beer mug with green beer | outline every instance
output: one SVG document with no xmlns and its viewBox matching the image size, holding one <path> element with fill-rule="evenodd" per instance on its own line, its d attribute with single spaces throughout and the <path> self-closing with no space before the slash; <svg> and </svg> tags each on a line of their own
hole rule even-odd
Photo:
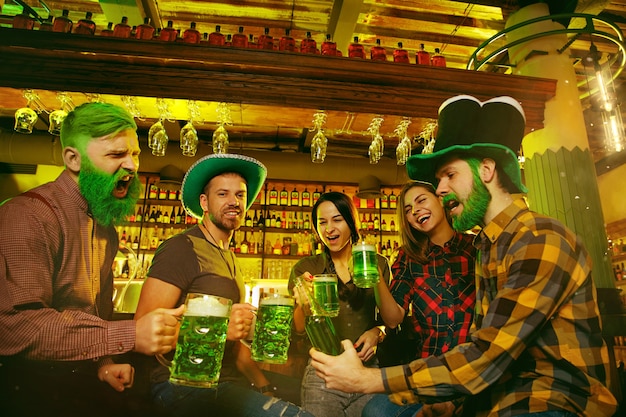
<svg viewBox="0 0 626 417">
<path fill-rule="evenodd" d="M 288 353 L 295 300 L 292 296 L 274 293 L 260 300 L 259 307 L 256 313 L 256 322 L 254 331 L 254 335 L 251 345 L 252 360 L 269 363 L 282 364 L 286 363 L 288 357 Z"/>
<path fill-rule="evenodd" d="M 364 242 L 360 242 L 353 245 L 352 250 L 352 268 L 354 284 L 358 287 L 363 288 L 372 288 L 379 282 L 380 276 L 378 268 L 378 261 L 376 249 L 374 245 L 367 244 Z"/>
<path fill-rule="evenodd" d="M 321 314 L 333 317 L 338 316 L 339 312 L 338 283 L 338 278 L 336 274 L 318 274 L 313 277 L 313 292 L 315 300 L 320 306 L 322 310 Z"/>
<path fill-rule="evenodd" d="M 186 309 L 180 327 L 174 358 L 170 364 L 162 355 L 156 355 L 159 362 L 170 368 L 170 381 L 175 384 L 206 388 L 214 387 L 218 384 L 227 333 L 228 324 L 232 303 L 230 299 L 198 293 L 189 293 L 186 298 Z"/>
</svg>

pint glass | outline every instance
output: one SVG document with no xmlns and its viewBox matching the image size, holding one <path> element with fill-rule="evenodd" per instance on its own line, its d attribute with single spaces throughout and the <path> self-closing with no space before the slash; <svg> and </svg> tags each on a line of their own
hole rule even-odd
<svg viewBox="0 0 626 417">
<path fill-rule="evenodd" d="M 327 315 L 335 318 L 339 313 L 338 284 L 338 277 L 334 274 L 320 274 L 313 277 L 313 292 L 315 300 L 320 306 L 323 312 L 322 314 Z"/>
<path fill-rule="evenodd" d="M 357 287 L 366 288 L 374 287 L 379 281 L 380 275 L 378 268 L 378 261 L 376 249 L 374 245 L 370 245 L 360 242 L 352 246 L 352 256 L 353 278 L 354 283 Z"/>
</svg>

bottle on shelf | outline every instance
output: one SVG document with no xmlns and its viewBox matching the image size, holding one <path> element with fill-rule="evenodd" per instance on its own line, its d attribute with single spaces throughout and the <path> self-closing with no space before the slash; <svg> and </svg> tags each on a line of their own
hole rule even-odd
<svg viewBox="0 0 626 417">
<path fill-rule="evenodd" d="M 326 40 L 322 43 L 321 48 L 321 55 L 330 56 L 337 56 L 337 52 L 336 43 L 331 40 L 331 34 L 327 34 L 326 36 Z"/>
<path fill-rule="evenodd" d="M 186 29 L 183 33 L 183 37 L 182 38 L 184 43 L 199 44 L 201 40 L 201 36 L 200 32 L 196 29 L 196 22 L 192 21 L 191 23 L 190 21 L 190 27 Z"/>
<path fill-rule="evenodd" d="M 306 38 L 305 38 L 301 41 L 300 48 L 300 52 L 303 53 L 312 54 L 316 54 L 317 52 L 317 46 L 316 41 L 312 38 L 311 33 L 309 30 L 307 33 L 306 31 Z"/>
<path fill-rule="evenodd" d="M 39 30 L 42 31 L 52 31 L 53 27 L 53 17 L 50 13 L 47 18 L 42 22 L 40 23 Z"/>
<path fill-rule="evenodd" d="M 311 225 L 310 224 L 309 214 L 306 214 L 303 223 L 303 229 L 307 229 L 306 230 L 310 229 Z"/>
<path fill-rule="evenodd" d="M 290 206 L 300 206 L 300 194 L 297 190 L 295 186 L 294 187 L 290 194 Z"/>
<path fill-rule="evenodd" d="M 163 188 L 160 188 L 158 194 L 158 198 L 159 200 L 163 200 L 167 199 L 167 190 Z"/>
<path fill-rule="evenodd" d="M 285 51 L 296 52 L 296 42 L 294 38 L 290 36 L 291 30 L 289 29 L 285 29 L 285 35 L 280 38 L 279 43 L 279 50 L 281 51 Z"/>
<path fill-rule="evenodd" d="M 259 45 L 255 41 L 254 35 L 251 33 L 247 36 L 249 37 L 248 41 L 248 45 L 247 48 L 250 49 L 259 49 Z"/>
<path fill-rule="evenodd" d="M 376 46 L 372 47 L 370 50 L 370 56 L 371 60 L 375 60 L 386 61 L 387 59 L 386 52 L 385 48 L 381 46 L 381 40 L 377 38 L 376 41 Z"/>
<path fill-rule="evenodd" d="M 348 54 L 349 58 L 353 58 L 366 59 L 366 55 L 364 46 L 361 44 L 359 42 L 358 36 L 354 36 L 353 43 L 350 44 L 348 50 Z"/>
<path fill-rule="evenodd" d="M 244 223 L 246 227 L 251 227 L 253 226 L 253 222 L 252 218 L 249 213 L 246 213 L 245 222 L 246 223 Z"/>
<path fill-rule="evenodd" d="M 394 62 L 399 63 L 410 63 L 409 54 L 407 50 L 403 49 L 403 44 L 402 42 L 398 42 L 398 48 L 394 50 L 393 54 L 393 58 Z"/>
<path fill-rule="evenodd" d="M 279 195 L 279 205 L 283 206 L 287 206 L 288 204 L 289 198 L 289 194 L 284 185 L 283 188 L 280 192 Z"/>
<path fill-rule="evenodd" d="M 142 207 L 140 206 L 137 211 L 136 215 L 135 216 L 135 222 L 140 223 L 142 222 L 143 218 L 143 214 Z"/>
<path fill-rule="evenodd" d="M 245 27 L 241 26 L 238 29 L 238 33 L 234 34 L 232 37 L 232 46 L 234 47 L 243 48 L 247 48 L 248 46 L 248 38 L 244 33 L 244 28 Z"/>
<path fill-rule="evenodd" d="M 304 207 L 310 207 L 311 203 L 311 195 L 305 186 L 304 192 L 303 190 L 302 195 L 302 200 L 301 205 Z"/>
<path fill-rule="evenodd" d="M 396 209 L 397 207 L 397 197 L 394 192 L 393 189 L 391 193 L 389 196 L 389 208 L 392 209 Z"/>
<path fill-rule="evenodd" d="M 221 26 L 216 24 L 215 31 L 208 35 L 208 43 L 209 45 L 218 46 L 224 46 L 226 41 L 226 40 L 225 36 L 221 33 Z"/>
<path fill-rule="evenodd" d="M 169 224 L 170 222 L 170 216 L 166 209 L 162 215 L 161 222 L 163 223 L 165 223 Z"/>
<path fill-rule="evenodd" d="M 380 226 L 380 220 L 378 215 L 375 215 L 374 217 L 373 226 L 375 231 L 379 231 L 381 229 Z"/>
<path fill-rule="evenodd" d="M 372 213 L 369 213 L 369 216 L 367 222 L 367 230 L 369 231 L 373 231 L 375 227 L 375 225 L 374 221 L 372 217 Z"/>
<path fill-rule="evenodd" d="M 37 20 L 33 17 L 24 9 L 21 13 L 14 16 L 12 20 L 12 28 L 32 30 L 34 28 L 35 20 Z"/>
<path fill-rule="evenodd" d="M 388 209 L 389 207 L 389 203 L 388 199 L 389 197 L 385 192 L 384 190 L 381 191 L 380 204 L 380 208 L 383 209 Z"/>
<path fill-rule="evenodd" d="M 232 36 L 231 34 L 227 34 L 226 36 L 226 40 L 224 46 L 228 47 L 232 47 Z"/>
<path fill-rule="evenodd" d="M 150 40 L 154 38 L 155 29 L 150 23 L 150 18 L 145 16 L 143 23 L 137 27 L 135 34 L 136 39 L 146 40 Z"/>
<path fill-rule="evenodd" d="M 113 29 L 113 22 L 108 22 L 107 27 L 106 29 L 101 30 L 100 35 L 100 36 L 105 37 L 113 37 L 114 30 Z"/>
<path fill-rule="evenodd" d="M 250 243 L 247 239 L 247 233 L 248 232 L 244 231 L 244 235 L 242 240 L 239 246 L 240 250 L 240 253 L 244 254 L 248 254 L 249 253 Z"/>
<path fill-rule="evenodd" d="M 416 64 L 421 65 L 431 65 L 431 62 L 430 55 L 425 49 L 424 44 L 420 44 L 420 48 L 416 53 Z"/>
<path fill-rule="evenodd" d="M 274 48 L 274 42 L 273 38 L 274 37 L 269 34 L 270 30 L 267 26 L 265 29 L 264 27 L 264 34 L 259 37 L 258 42 L 258 49 L 273 50 Z"/>
<path fill-rule="evenodd" d="M 96 30 L 96 26 L 95 22 L 91 20 L 92 18 L 92 12 L 87 11 L 84 18 L 79 20 L 76 25 L 74 29 L 74 34 L 90 35 L 93 36 Z"/>
<path fill-rule="evenodd" d="M 139 248 L 139 240 L 138 235 L 135 235 L 131 245 L 131 248 L 134 250 L 138 250 Z"/>
<path fill-rule="evenodd" d="M 128 23 L 128 18 L 127 16 L 123 16 L 120 22 L 115 25 L 113 33 L 113 37 L 122 38 L 129 38 L 131 33 L 131 27 Z"/>
<path fill-rule="evenodd" d="M 178 32 L 173 26 L 173 21 L 169 20 L 166 27 L 161 29 L 160 33 L 159 34 L 159 39 L 160 41 L 169 42 L 174 42 L 176 41 L 178 36 Z"/>
<path fill-rule="evenodd" d="M 312 205 L 313 205 L 317 202 L 321 195 L 321 193 L 318 189 L 317 186 L 315 190 L 313 193 L 312 197 L 313 197 L 312 201 Z"/>
<path fill-rule="evenodd" d="M 70 33 L 72 29 L 73 23 L 69 16 L 69 9 L 62 9 L 62 15 L 55 18 L 53 24 L 53 31 L 63 33 Z"/>
<path fill-rule="evenodd" d="M 396 232 L 396 227 L 394 219 L 393 218 L 390 222 L 389 229 L 390 232 Z"/>
<path fill-rule="evenodd" d="M 441 53 L 439 48 L 435 48 L 435 52 L 432 58 L 432 66 L 445 68 L 446 66 L 446 60 L 444 56 Z"/>
</svg>

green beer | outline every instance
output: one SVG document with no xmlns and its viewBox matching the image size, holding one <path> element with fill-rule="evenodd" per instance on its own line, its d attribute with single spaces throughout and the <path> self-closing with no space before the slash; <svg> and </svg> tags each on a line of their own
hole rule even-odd
<svg viewBox="0 0 626 417">
<path fill-rule="evenodd" d="M 305 329 L 311 343 L 316 349 L 324 353 L 335 356 L 341 354 L 343 350 L 341 343 L 337 335 L 331 319 L 329 316 L 306 316 Z"/>
<path fill-rule="evenodd" d="M 366 244 L 364 242 L 360 242 L 352 246 L 353 278 L 354 283 L 357 287 L 366 288 L 372 288 L 379 282 L 380 276 L 378 268 L 378 260 L 375 246 Z"/>
<path fill-rule="evenodd" d="M 315 301 L 320 305 L 323 310 L 324 315 L 335 317 L 339 314 L 339 303 L 337 287 L 338 283 L 338 279 L 336 275 L 332 274 L 323 274 L 319 275 L 315 275 L 313 281 L 313 290 Z"/>
<path fill-rule="evenodd" d="M 176 384 L 208 388 L 216 386 L 219 379 L 227 332 L 230 311 L 231 301 L 218 297 L 206 296 L 193 298 L 199 294 L 189 294 L 187 300 L 187 309 L 181 323 L 175 354 L 170 369 L 170 381 Z"/>
<path fill-rule="evenodd" d="M 283 364 L 287 362 L 294 306 L 294 298 L 285 295 L 274 294 L 261 300 L 257 313 L 256 323 L 254 333 L 254 337 L 251 347 L 252 360 L 269 363 Z"/>
</svg>

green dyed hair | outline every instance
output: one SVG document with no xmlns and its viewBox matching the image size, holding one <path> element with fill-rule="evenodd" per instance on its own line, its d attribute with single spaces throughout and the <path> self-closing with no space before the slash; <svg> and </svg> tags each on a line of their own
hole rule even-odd
<svg viewBox="0 0 626 417">
<path fill-rule="evenodd" d="M 62 147 L 73 147 L 78 149 L 81 154 L 84 154 L 88 143 L 95 138 L 116 134 L 124 130 L 131 129 L 136 130 L 137 126 L 133 118 L 124 108 L 114 105 L 106 103 L 86 103 L 77 107 L 69 113 L 63 122 L 60 137 Z"/>
</svg>

